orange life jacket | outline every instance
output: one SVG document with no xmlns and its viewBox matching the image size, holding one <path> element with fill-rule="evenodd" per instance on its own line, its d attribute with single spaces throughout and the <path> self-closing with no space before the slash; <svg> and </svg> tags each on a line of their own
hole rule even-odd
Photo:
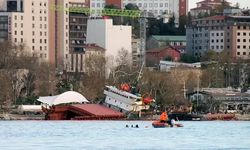
<svg viewBox="0 0 250 150">
<path fill-rule="evenodd" d="M 160 117 L 160 120 L 162 120 L 166 121 L 168 117 L 166 112 L 163 112 Z"/>
</svg>

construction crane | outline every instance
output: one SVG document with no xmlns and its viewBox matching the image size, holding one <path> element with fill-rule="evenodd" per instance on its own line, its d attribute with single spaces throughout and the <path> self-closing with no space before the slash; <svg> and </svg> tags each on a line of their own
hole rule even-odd
<svg viewBox="0 0 250 150">
<path fill-rule="evenodd" d="M 101 16 L 117 16 L 124 17 L 139 18 L 140 30 L 140 45 L 139 60 L 139 64 L 140 66 L 144 66 L 145 60 L 146 44 L 146 40 L 147 22 L 147 18 L 150 18 L 147 12 L 148 11 L 134 10 L 115 9 L 107 9 L 105 8 L 101 10 L 97 10 L 88 8 L 80 7 L 72 7 L 66 8 L 62 6 L 56 5 L 55 5 L 51 7 L 52 10 L 61 12 L 60 11 L 64 12 L 64 11 L 72 13 L 81 13 L 90 15 L 95 13 L 96 12 Z"/>
</svg>

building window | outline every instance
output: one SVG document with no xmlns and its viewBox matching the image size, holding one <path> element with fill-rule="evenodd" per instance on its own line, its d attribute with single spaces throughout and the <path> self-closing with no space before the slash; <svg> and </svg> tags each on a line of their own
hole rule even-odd
<svg viewBox="0 0 250 150">
<path fill-rule="evenodd" d="M 32 39 L 32 43 L 35 43 L 35 39 Z"/>
<path fill-rule="evenodd" d="M 40 24 L 40 29 L 42 29 L 42 24 Z"/>
<path fill-rule="evenodd" d="M 21 35 L 23 35 L 23 31 L 21 31 Z"/>
<path fill-rule="evenodd" d="M 35 24 L 32 24 L 32 28 L 35 28 Z"/>
<path fill-rule="evenodd" d="M 243 36 L 246 36 L 246 34 L 247 33 L 243 32 Z"/>
<path fill-rule="evenodd" d="M 223 42 L 223 39 L 221 39 L 221 42 Z"/>
<path fill-rule="evenodd" d="M 237 39 L 237 42 L 240 42 L 240 39 Z"/>
<path fill-rule="evenodd" d="M 216 36 L 219 36 L 219 33 L 216 33 Z"/>
<path fill-rule="evenodd" d="M 42 46 L 40 46 L 40 51 L 42 51 Z"/>
<path fill-rule="evenodd" d="M 17 27 L 17 23 L 15 23 L 15 27 Z"/>
<path fill-rule="evenodd" d="M 45 45 L 47 42 L 47 40 L 45 38 L 44 41 Z"/>
<path fill-rule="evenodd" d="M 44 32 L 44 36 L 47 36 L 47 32 Z"/>
<path fill-rule="evenodd" d="M 240 32 L 238 32 L 237 35 L 240 36 Z"/>
<path fill-rule="evenodd" d="M 23 16 L 21 16 L 21 20 L 23 20 Z"/>
<path fill-rule="evenodd" d="M 40 32 L 40 36 L 42 36 L 42 32 Z"/>
<path fill-rule="evenodd" d="M 230 42 L 230 39 L 227 39 L 227 42 Z"/>
<path fill-rule="evenodd" d="M 32 35 L 34 36 L 35 35 L 35 31 L 32 31 Z"/>
<path fill-rule="evenodd" d="M 211 42 L 214 43 L 214 39 L 212 39 Z"/>
<path fill-rule="evenodd" d="M 243 49 L 246 49 L 246 45 L 243 45 Z"/>
<path fill-rule="evenodd" d="M 239 29 L 241 29 L 241 26 L 236 27 Z"/>
<path fill-rule="evenodd" d="M 35 17 L 33 16 L 32 15 L 32 20 L 35 21 Z"/>
<path fill-rule="evenodd" d="M 17 35 L 17 31 L 14 31 L 14 34 Z"/>
<path fill-rule="evenodd" d="M 17 20 L 17 16 L 13 17 L 16 19 L 14 20 Z"/>
<path fill-rule="evenodd" d="M 237 52 L 237 55 L 240 55 L 240 52 Z"/>
<path fill-rule="evenodd" d="M 21 38 L 21 43 L 23 43 L 23 38 Z"/>
<path fill-rule="evenodd" d="M 40 21 L 42 21 L 42 17 L 40 17 Z"/>
<path fill-rule="evenodd" d="M 230 49 L 230 46 L 227 46 L 228 49 Z"/>
<path fill-rule="evenodd" d="M 221 50 L 222 49 L 225 47 L 221 46 Z"/>
<path fill-rule="evenodd" d="M 237 48 L 240 49 L 240 45 L 238 45 Z"/>
<path fill-rule="evenodd" d="M 243 52 L 243 55 L 246 55 L 246 52 Z"/>
<path fill-rule="evenodd" d="M 23 23 L 21 23 L 21 28 L 23 28 Z"/>
<path fill-rule="evenodd" d="M 246 39 L 243 39 L 243 42 L 246 42 Z"/>
<path fill-rule="evenodd" d="M 15 38 L 14 41 L 17 42 L 17 38 Z"/>
<path fill-rule="evenodd" d="M 35 46 L 32 46 L 32 50 L 35 50 Z"/>
<path fill-rule="evenodd" d="M 221 33 L 221 36 L 223 36 L 223 33 Z"/>
<path fill-rule="evenodd" d="M 40 43 L 42 43 L 42 39 L 40 39 Z"/>
</svg>

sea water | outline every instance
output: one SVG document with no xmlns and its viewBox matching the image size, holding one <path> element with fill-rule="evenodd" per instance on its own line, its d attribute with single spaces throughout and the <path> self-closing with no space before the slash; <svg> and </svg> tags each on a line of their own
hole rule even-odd
<svg viewBox="0 0 250 150">
<path fill-rule="evenodd" d="M 230 149 L 234 150 L 239 149 L 246 150 L 250 150 L 250 122 L 232 121 L 195 122 L 180 122 L 185 126 L 182 128 L 153 128 L 150 121 L 0 121 L 0 150 L 86 150 L 124 150 L 164 150 L 171 149 L 175 150 L 179 149 L 186 150 L 199 150 L 197 149 L 205 150 Z M 135 126 L 137 123 L 140 128 L 131 128 L 131 125 Z M 129 124 L 129 128 L 125 127 Z"/>
</svg>

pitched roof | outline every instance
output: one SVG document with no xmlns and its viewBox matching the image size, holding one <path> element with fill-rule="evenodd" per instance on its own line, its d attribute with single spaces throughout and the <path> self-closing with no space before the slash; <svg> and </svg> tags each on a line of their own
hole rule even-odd
<svg viewBox="0 0 250 150">
<path fill-rule="evenodd" d="M 152 38 L 156 39 L 158 41 L 166 41 L 177 42 L 181 41 L 185 42 L 186 40 L 186 36 L 171 36 L 165 35 L 167 36 L 156 35 L 152 35 Z"/>
<path fill-rule="evenodd" d="M 86 44 L 86 47 L 85 45 L 86 50 L 96 50 L 105 51 L 105 49 L 104 48 L 99 46 L 100 45 L 94 44 Z"/>
</svg>

